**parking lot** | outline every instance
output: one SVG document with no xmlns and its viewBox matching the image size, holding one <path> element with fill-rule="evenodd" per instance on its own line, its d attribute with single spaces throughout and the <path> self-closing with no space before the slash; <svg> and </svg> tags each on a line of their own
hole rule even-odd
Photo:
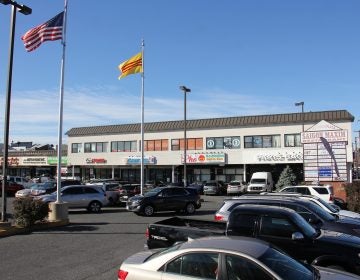
<svg viewBox="0 0 360 280">
<path fill-rule="evenodd" d="M 90 214 L 82 210 L 71 210 L 69 214 L 70 225 L 53 229 L 37 231 L 27 234 L 0 238 L 0 249 L 1 253 L 0 270 L 1 279 L 70 279 L 101 279 L 117 279 L 117 270 L 122 261 L 130 255 L 143 249 L 145 241 L 145 230 L 148 224 L 174 215 L 174 213 L 166 213 L 156 214 L 152 217 L 142 217 L 126 211 L 124 207 L 109 207 L 103 209 L 101 214 Z M 203 196 L 204 200 L 202 206 L 192 217 L 212 220 L 215 212 L 219 207 L 224 197 L 218 196 Z M 11 198 L 8 202 L 9 213 L 11 210 Z"/>
</svg>

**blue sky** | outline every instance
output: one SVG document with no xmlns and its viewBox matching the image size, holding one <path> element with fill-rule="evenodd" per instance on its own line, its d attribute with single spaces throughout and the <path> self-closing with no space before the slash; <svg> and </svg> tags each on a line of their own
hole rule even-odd
<svg viewBox="0 0 360 280">
<path fill-rule="evenodd" d="M 360 82 L 360 0 L 303 0 L 299 1 L 277 0 L 196 0 L 145 0 L 129 1 L 107 0 L 106 5 L 99 1 L 68 0 L 64 97 L 63 132 L 75 127 L 131 123 L 139 123 L 141 119 L 141 76 L 137 74 L 118 80 L 119 71 L 116 66 L 141 50 L 141 39 L 145 40 L 145 122 L 183 119 L 183 95 L 178 86 L 185 85 L 192 90 L 187 99 L 187 119 L 300 112 L 302 108 L 294 106 L 295 102 L 304 101 L 304 111 L 317 111 L 346 109 L 355 117 L 353 131 L 360 130 L 360 108 L 359 104 Z M 14 49 L 14 56 L 9 137 L 10 141 L 29 141 L 42 144 L 57 144 L 58 135 L 61 46 L 60 41 L 46 42 L 33 52 L 27 53 L 20 38 L 29 29 L 48 20 L 63 10 L 64 0 L 25 0 L 17 2 L 33 8 L 32 14 L 27 16 L 17 13 Z M 3 142 L 4 115 L 8 62 L 10 6 L 0 5 L 0 125 L 0 142 Z M 63 144 L 68 140 L 64 135 Z"/>
</svg>

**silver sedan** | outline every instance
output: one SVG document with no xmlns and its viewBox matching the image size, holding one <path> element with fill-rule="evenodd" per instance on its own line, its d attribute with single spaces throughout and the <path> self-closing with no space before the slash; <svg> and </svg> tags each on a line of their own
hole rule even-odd
<svg viewBox="0 0 360 280">
<path fill-rule="evenodd" d="M 202 279 L 235 280 L 245 279 L 250 280 L 260 279 L 262 280 L 285 279 L 293 280 L 334 279 L 359 279 L 357 275 L 347 273 L 327 268 L 306 265 L 295 260 L 274 248 L 268 243 L 255 239 L 243 237 L 209 237 L 192 240 L 165 249 L 154 251 L 150 250 L 141 252 L 131 256 L 124 261 L 118 271 L 118 280 L 149 280 Z"/>
</svg>

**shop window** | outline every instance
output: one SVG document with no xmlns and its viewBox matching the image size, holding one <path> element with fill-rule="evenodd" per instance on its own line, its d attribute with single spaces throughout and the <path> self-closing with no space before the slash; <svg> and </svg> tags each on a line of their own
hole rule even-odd
<svg viewBox="0 0 360 280">
<path fill-rule="evenodd" d="M 87 153 L 94 153 L 107 152 L 107 148 L 108 144 L 107 142 L 94 142 L 90 143 L 85 143 L 84 146 L 84 152 Z"/>
<path fill-rule="evenodd" d="M 144 141 L 144 145 L 145 151 L 167 151 L 168 149 L 168 140 L 166 139 L 158 139 L 156 140 L 146 140 Z"/>
<path fill-rule="evenodd" d="M 203 139 L 201 138 L 187 138 L 187 150 L 202 150 L 203 148 Z M 172 151 L 179 150 L 184 150 L 184 139 L 172 139 L 171 142 L 171 149 Z"/>
<path fill-rule="evenodd" d="M 285 134 L 284 137 L 284 141 L 285 147 L 301 147 L 301 139 L 300 134 Z"/>
<path fill-rule="evenodd" d="M 269 148 L 280 147 L 281 145 L 280 139 L 280 135 L 258 135 L 254 136 L 245 136 L 244 139 L 244 147 L 247 148 Z"/>
<path fill-rule="evenodd" d="M 207 137 L 206 140 L 206 149 L 239 149 L 240 147 L 240 136 L 232 136 L 230 137 Z"/>
<path fill-rule="evenodd" d="M 111 142 L 111 152 L 136 152 L 137 150 L 137 146 L 136 141 L 113 141 L 115 142 Z"/>
<path fill-rule="evenodd" d="M 72 147 L 71 152 L 74 153 L 81 153 L 82 148 L 82 144 L 80 143 L 72 143 Z"/>
</svg>

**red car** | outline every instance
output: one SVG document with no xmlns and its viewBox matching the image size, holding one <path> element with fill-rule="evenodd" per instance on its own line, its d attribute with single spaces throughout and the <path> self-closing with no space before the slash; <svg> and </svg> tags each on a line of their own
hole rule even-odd
<svg viewBox="0 0 360 280">
<path fill-rule="evenodd" d="M 7 185 L 6 184 L 5 189 L 7 196 L 14 196 L 17 191 L 24 189 L 24 186 L 14 182 L 8 181 L 7 182 L 6 181 Z M 0 196 L 2 196 L 2 181 L 0 181 Z"/>
</svg>

